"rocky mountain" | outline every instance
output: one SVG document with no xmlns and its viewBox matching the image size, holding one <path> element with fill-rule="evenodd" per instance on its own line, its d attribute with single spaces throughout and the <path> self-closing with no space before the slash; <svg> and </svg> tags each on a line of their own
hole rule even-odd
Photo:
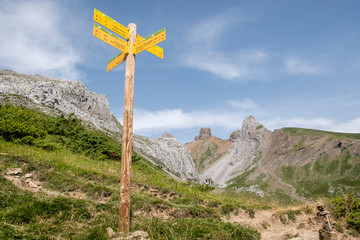
<svg viewBox="0 0 360 240">
<path fill-rule="evenodd" d="M 67 115 L 72 114 L 83 121 L 88 126 L 102 131 L 116 139 L 121 140 L 122 126 L 110 111 L 107 97 L 88 90 L 83 83 L 75 81 L 58 79 L 54 78 L 31 74 L 27 75 L 20 74 L 10 70 L 0 70 L 0 103 L 20 105 L 41 111 L 54 116 L 59 115 Z M 185 146 L 179 143 L 173 138 L 166 136 L 160 138 L 150 139 L 145 137 L 134 135 L 133 140 L 133 146 L 135 151 L 149 160 L 160 166 L 170 174 L 177 178 L 197 181 L 199 176 L 196 170 L 189 151 Z"/>
<path fill-rule="evenodd" d="M 210 167 L 205 170 L 202 174 L 202 179 L 210 178 L 217 184 L 222 187 L 225 187 L 227 181 L 235 177 L 247 169 L 252 167 L 254 160 L 260 157 L 262 153 L 267 151 L 269 144 L 270 131 L 261 125 L 254 117 L 250 116 L 244 120 L 242 129 L 238 134 L 234 133 L 232 139 L 232 144 L 225 156 Z"/>
<path fill-rule="evenodd" d="M 210 137 L 200 141 L 200 137 L 196 137 L 196 142 L 186 144 L 193 156 L 198 169 L 202 171 L 200 177 L 202 182 L 211 182 L 217 186 L 230 188 L 237 190 L 253 192 L 261 196 L 272 195 L 284 200 L 289 199 L 301 199 L 305 197 L 332 196 L 349 192 L 359 196 L 360 188 L 360 134 L 335 133 L 316 130 L 292 128 L 285 128 L 273 131 L 269 131 L 253 117 L 249 116 L 243 122 L 242 129 L 232 133 L 229 139 L 231 144 L 226 153 L 216 160 L 216 154 L 208 146 Z M 199 152 L 204 153 L 204 145 L 209 154 L 201 154 L 203 163 L 210 163 L 201 168 L 197 162 Z"/>
<path fill-rule="evenodd" d="M 190 152 L 184 145 L 180 143 L 173 137 L 170 134 L 166 133 L 159 138 L 154 138 L 150 139 L 145 137 L 135 136 L 134 141 L 134 150 L 141 155 L 156 164 L 160 166 L 161 168 L 174 176 L 184 180 L 199 181 L 199 175 L 192 160 Z"/>
<path fill-rule="evenodd" d="M 206 169 L 212 164 L 217 161 L 221 159 L 226 155 L 231 144 L 231 140 L 224 140 L 211 135 L 211 130 L 208 128 L 201 128 L 199 135 L 195 137 L 195 142 L 184 144 L 190 150 L 192 158 L 198 171 L 201 172 Z"/>
</svg>

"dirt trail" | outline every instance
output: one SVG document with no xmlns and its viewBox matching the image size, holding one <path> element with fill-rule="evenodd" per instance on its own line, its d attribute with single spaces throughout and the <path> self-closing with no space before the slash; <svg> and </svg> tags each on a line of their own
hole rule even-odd
<svg viewBox="0 0 360 240">
<path fill-rule="evenodd" d="M 319 240 L 318 230 L 322 227 L 322 223 L 317 223 L 314 219 L 315 214 L 309 214 L 301 213 L 297 215 L 295 221 L 290 220 L 287 215 L 282 215 L 278 213 L 288 211 L 285 209 L 272 209 L 270 210 L 260 210 L 255 212 L 254 218 L 251 218 L 248 213 L 245 212 L 245 210 L 239 210 L 239 213 L 237 215 L 231 214 L 229 218 L 223 220 L 233 223 L 238 223 L 246 225 L 253 227 L 257 229 L 261 232 L 261 240 L 284 240 L 288 239 L 305 240 Z M 338 236 L 338 240 L 359 240 L 360 237 L 355 237 L 345 234 L 337 232 Z"/>
</svg>

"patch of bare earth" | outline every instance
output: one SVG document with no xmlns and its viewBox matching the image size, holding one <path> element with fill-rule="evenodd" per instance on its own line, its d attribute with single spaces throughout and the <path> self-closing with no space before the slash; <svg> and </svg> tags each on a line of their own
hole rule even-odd
<svg viewBox="0 0 360 240">
<path fill-rule="evenodd" d="M 229 139 L 225 140 L 218 138 L 212 135 L 209 139 L 205 140 L 198 140 L 194 142 L 188 143 L 185 144 L 185 145 L 191 153 L 192 159 L 194 160 L 197 170 L 200 172 L 207 168 L 215 162 L 216 162 L 222 158 L 226 155 L 231 145 L 231 141 Z M 214 148 L 214 146 L 218 146 L 215 152 L 210 156 L 207 157 L 209 158 L 204 159 L 202 163 L 200 163 L 200 159 L 205 153 L 209 148 Z"/>
<path fill-rule="evenodd" d="M 35 171 L 29 173 L 23 174 L 21 168 L 14 168 L 12 169 L 8 169 L 4 175 L 5 178 L 13 183 L 17 187 L 22 190 L 25 190 L 36 193 L 44 193 L 48 195 L 57 197 L 58 196 L 69 197 L 79 199 L 88 199 L 87 194 L 79 190 L 72 191 L 67 194 L 64 194 L 58 191 L 51 190 L 43 187 L 43 182 L 36 180 L 40 178 L 38 177 Z M 100 203 L 106 203 L 109 198 L 102 196 L 95 196 L 94 201 Z"/>
<path fill-rule="evenodd" d="M 302 212 L 296 215 L 295 221 L 290 220 L 287 215 L 280 215 L 279 212 L 283 212 L 287 209 L 272 209 L 270 210 L 262 210 L 256 211 L 253 218 L 244 210 L 239 210 L 238 214 L 231 213 L 228 218 L 224 217 L 223 220 L 228 222 L 241 224 L 250 226 L 257 229 L 261 232 L 261 239 L 266 240 L 284 240 L 288 239 L 305 240 L 319 240 L 319 235 L 318 231 L 322 228 L 322 222 L 318 222 L 315 218 L 315 214 L 309 214 Z M 337 232 L 338 240 L 356 240 L 360 239 L 359 237 L 355 237 Z"/>
</svg>

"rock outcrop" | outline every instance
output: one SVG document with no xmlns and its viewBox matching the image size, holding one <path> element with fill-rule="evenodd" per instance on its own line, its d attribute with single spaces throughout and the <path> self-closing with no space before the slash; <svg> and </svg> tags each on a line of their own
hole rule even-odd
<svg viewBox="0 0 360 240">
<path fill-rule="evenodd" d="M 186 143 L 185 145 L 190 151 L 197 170 L 201 173 L 205 169 L 206 169 L 217 161 L 220 161 L 227 153 L 229 149 L 231 144 L 231 140 L 224 140 L 214 136 L 211 136 L 211 128 L 201 128 L 199 135 L 195 138 L 196 142 Z"/>
<path fill-rule="evenodd" d="M 110 111 L 107 97 L 88 90 L 83 83 L 75 81 L 58 79 L 36 75 L 23 75 L 10 70 L 0 70 L 0 102 L 15 105 L 20 105 L 38 110 L 54 116 L 59 115 L 68 115 L 72 113 L 84 123 L 105 133 L 116 139 L 121 140 L 122 126 Z M 134 135 L 133 142 L 134 150 L 143 156 L 147 159 L 160 166 L 174 176 L 181 179 L 187 179 L 197 181 L 199 177 L 198 173 L 195 168 L 190 153 L 186 147 L 178 142 L 169 134 L 165 134 L 160 138 L 151 139 L 144 137 Z"/>
<path fill-rule="evenodd" d="M 262 153 L 266 152 L 269 146 L 269 138 L 271 132 L 264 127 L 254 118 L 254 117 L 250 116 L 243 121 L 242 131 L 232 135 L 232 143 L 227 155 L 202 173 L 201 178 L 203 180 L 210 178 L 214 181 L 214 183 L 221 187 L 225 187 L 227 181 L 237 176 L 256 165 L 256 160 L 261 157 Z"/>
<path fill-rule="evenodd" d="M 211 129 L 209 128 L 201 128 L 200 131 L 199 135 L 195 137 L 195 141 L 202 140 L 208 140 L 211 136 Z"/>
<path fill-rule="evenodd" d="M 155 164 L 159 165 L 164 170 L 182 180 L 186 180 L 199 181 L 199 175 L 192 160 L 190 152 L 184 145 L 180 143 L 174 138 L 169 136 L 169 133 L 159 138 L 153 138 L 151 139 L 143 137 L 138 136 L 134 136 L 133 146 L 135 151 Z"/>
<path fill-rule="evenodd" d="M 85 87 L 83 83 L 75 81 L 58 79 L 36 75 L 27 75 L 19 74 L 13 71 L 7 70 L 0 70 L 0 96 L 2 101 L 8 100 L 13 104 L 17 102 L 20 105 L 28 105 L 32 102 L 39 105 L 45 106 L 51 109 L 56 109 L 59 113 L 67 115 L 72 113 L 78 118 L 88 123 L 92 123 L 97 129 L 104 130 L 115 135 L 120 135 L 121 131 L 121 125 L 116 119 L 110 111 L 109 107 L 109 103 L 105 95 L 99 95 L 95 92 L 91 92 Z M 17 95 L 24 98 L 16 98 Z"/>
</svg>

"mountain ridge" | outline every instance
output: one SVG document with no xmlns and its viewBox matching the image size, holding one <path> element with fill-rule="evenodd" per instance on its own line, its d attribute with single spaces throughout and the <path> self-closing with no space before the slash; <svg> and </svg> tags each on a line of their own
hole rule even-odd
<svg viewBox="0 0 360 240">
<path fill-rule="evenodd" d="M 280 198 L 291 200 L 302 200 L 309 197 L 324 196 L 330 197 L 349 192 L 359 196 L 360 177 L 360 134 L 340 133 L 298 128 L 285 128 L 269 131 L 259 122 L 252 115 L 244 119 L 242 129 L 232 133 L 230 137 L 231 145 L 226 153 L 218 160 L 202 168 L 197 167 L 200 172 L 200 178 L 202 182 L 211 183 L 218 187 L 229 188 L 239 191 L 249 191 L 261 196 L 268 195 L 276 195 Z M 198 140 L 186 145 L 193 154 L 200 150 L 193 146 L 203 146 L 210 143 L 205 140 Z M 215 156 L 208 154 L 208 160 Z M 211 162 L 203 158 L 203 162 Z"/>
<path fill-rule="evenodd" d="M 0 102 L 8 104 L 25 106 L 39 110 L 48 114 L 58 116 L 63 115 L 67 116 L 71 114 L 80 119 L 90 127 L 99 130 L 116 139 L 121 142 L 122 129 L 121 125 L 110 111 L 109 107 L 109 103 L 105 95 L 89 91 L 83 83 L 75 81 L 59 79 L 31 74 L 25 75 L 6 69 L 0 70 Z M 133 134 L 133 147 L 136 152 L 153 163 L 162 167 L 167 172 L 179 180 L 187 180 L 198 181 L 198 173 L 196 170 L 189 151 L 183 145 L 172 139 L 168 138 L 157 138 L 151 139 Z"/>
</svg>

